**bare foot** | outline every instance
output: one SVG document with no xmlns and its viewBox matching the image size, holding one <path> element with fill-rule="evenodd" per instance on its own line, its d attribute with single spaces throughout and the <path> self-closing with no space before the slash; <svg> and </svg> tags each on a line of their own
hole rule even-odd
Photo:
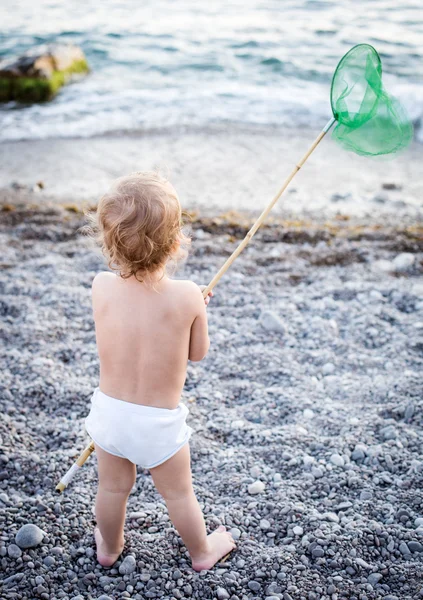
<svg viewBox="0 0 423 600">
<path fill-rule="evenodd" d="M 97 562 L 104 567 L 111 567 L 116 561 L 120 555 L 123 549 L 124 545 L 123 543 L 120 550 L 116 553 L 109 553 L 105 551 L 105 544 L 98 527 L 95 527 L 94 531 L 94 535 L 96 543 L 97 549 Z"/>
<path fill-rule="evenodd" d="M 207 541 L 209 548 L 208 552 L 201 556 L 192 559 L 192 566 L 194 570 L 198 571 L 211 569 L 220 559 L 232 551 L 236 546 L 231 534 L 226 529 L 224 526 L 219 526 L 216 530 L 207 537 Z"/>
</svg>

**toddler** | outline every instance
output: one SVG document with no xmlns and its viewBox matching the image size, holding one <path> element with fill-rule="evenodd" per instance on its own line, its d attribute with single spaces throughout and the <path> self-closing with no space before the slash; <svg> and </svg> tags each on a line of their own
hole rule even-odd
<svg viewBox="0 0 423 600">
<path fill-rule="evenodd" d="M 191 428 L 185 423 L 189 410 L 179 401 L 186 376 L 187 361 L 201 361 L 208 352 L 209 342 L 206 309 L 209 299 L 204 300 L 200 287 L 191 281 L 170 279 L 166 272 L 167 264 L 180 257 L 189 241 L 182 232 L 181 209 L 177 194 L 171 184 L 154 173 L 135 173 L 117 180 L 110 191 L 100 200 L 94 220 L 102 250 L 113 272 L 101 272 L 95 276 L 92 287 L 92 300 L 100 367 L 99 385 L 93 393 L 90 412 L 85 421 L 87 431 L 95 443 L 99 480 L 95 509 L 97 525 L 94 531 L 98 562 L 105 567 L 112 565 L 122 552 L 124 544 L 124 526 L 127 499 L 136 479 L 136 465 L 149 469 L 157 490 L 164 498 L 171 519 L 189 552 L 194 570 L 209 569 L 235 547 L 234 539 L 222 526 L 208 536 L 203 516 L 192 487 L 189 442 Z"/>
</svg>

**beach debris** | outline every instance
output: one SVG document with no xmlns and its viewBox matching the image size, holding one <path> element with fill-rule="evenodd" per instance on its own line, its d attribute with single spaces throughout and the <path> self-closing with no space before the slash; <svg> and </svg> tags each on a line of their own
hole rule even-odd
<svg viewBox="0 0 423 600">
<path fill-rule="evenodd" d="M 27 523 L 22 526 L 18 531 L 16 535 L 15 540 L 16 544 L 22 549 L 31 548 L 35 547 L 41 543 L 44 536 L 44 532 L 35 524 Z"/>
<path fill-rule="evenodd" d="M 58 90 L 74 76 L 86 74 L 89 70 L 88 62 L 83 52 L 77 45 L 56 45 L 43 46 L 30 50 L 18 58 L 6 59 L 0 62 L 0 102 L 16 101 L 26 103 L 32 103 L 50 100 L 57 94 Z"/>
</svg>

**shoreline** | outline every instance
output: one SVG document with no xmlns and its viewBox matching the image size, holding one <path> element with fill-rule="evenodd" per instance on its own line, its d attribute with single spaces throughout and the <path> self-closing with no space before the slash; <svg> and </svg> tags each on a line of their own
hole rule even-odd
<svg viewBox="0 0 423 600">
<path fill-rule="evenodd" d="M 38 197 L 77 204 L 96 202 L 114 179 L 129 172 L 159 168 L 176 188 L 184 208 L 211 215 L 230 210 L 243 211 L 261 211 L 274 196 L 294 166 L 314 140 L 318 132 L 311 130 L 282 129 L 278 131 L 260 128 L 246 131 L 239 129 L 179 132 L 162 131 L 143 136 L 106 136 L 84 139 L 57 139 L 22 142 L 7 142 L 2 145 L 4 157 L 0 169 L 0 187 L 2 196 L 12 190 L 11 186 L 27 191 L 34 189 L 40 181 L 44 190 L 38 190 Z M 423 177 L 420 166 L 423 161 L 423 147 L 415 143 L 405 152 L 388 160 L 368 159 L 343 151 L 327 136 L 311 156 L 272 211 L 277 216 L 293 213 L 332 217 L 338 212 L 348 215 L 372 218 L 376 215 L 392 214 L 421 220 L 423 213 Z"/>
</svg>

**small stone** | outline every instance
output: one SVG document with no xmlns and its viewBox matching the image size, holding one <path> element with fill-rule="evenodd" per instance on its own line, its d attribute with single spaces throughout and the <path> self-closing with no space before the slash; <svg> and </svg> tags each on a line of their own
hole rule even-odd
<svg viewBox="0 0 423 600">
<path fill-rule="evenodd" d="M 331 463 L 335 465 L 335 466 L 342 467 L 344 466 L 345 462 L 342 456 L 336 453 L 335 453 L 331 455 L 330 459 Z"/>
<path fill-rule="evenodd" d="M 316 558 L 320 558 L 324 556 L 325 553 L 323 548 L 320 546 L 316 546 L 312 551 L 312 556 Z"/>
<path fill-rule="evenodd" d="M 260 522 L 260 530 L 261 528 L 264 532 L 265 531 L 271 528 L 269 527 L 271 526 L 269 521 L 265 519 L 262 519 Z"/>
<path fill-rule="evenodd" d="M 335 370 L 335 365 L 332 363 L 327 363 L 323 365 L 322 370 L 322 374 L 324 375 L 328 375 L 332 374 Z"/>
<path fill-rule="evenodd" d="M 408 554 L 410 554 L 410 550 L 408 546 L 405 542 L 401 542 L 399 548 L 400 552 L 405 555 Z"/>
<path fill-rule="evenodd" d="M 219 600 L 227 600 L 231 597 L 230 596 L 226 589 L 219 587 L 218 589 L 217 587 L 216 595 L 218 599 Z"/>
<path fill-rule="evenodd" d="M 255 495 L 259 494 L 263 492 L 265 488 L 265 484 L 262 481 L 258 480 L 248 486 L 248 493 L 251 495 Z"/>
<path fill-rule="evenodd" d="M 13 559 L 17 559 L 21 557 L 22 553 L 22 550 L 15 544 L 10 544 L 8 547 L 7 552 L 9 557 Z"/>
<path fill-rule="evenodd" d="M 106 595 L 101 595 L 101 596 L 96 599 L 99 600 L 111 600 L 113 599 Z"/>
<path fill-rule="evenodd" d="M 258 466 L 254 466 L 250 469 L 250 473 L 251 477 L 252 477 L 256 479 L 261 476 L 261 470 Z"/>
<path fill-rule="evenodd" d="M 131 555 L 127 555 L 129 556 L 126 556 L 122 563 L 119 567 L 119 573 L 122 575 L 126 575 L 130 574 L 134 572 L 136 568 L 136 562 L 135 558 Z"/>
<path fill-rule="evenodd" d="M 312 419 L 314 416 L 314 411 L 308 408 L 307 408 L 303 410 L 303 415 L 305 419 Z"/>
<path fill-rule="evenodd" d="M 420 527 L 423 526 L 423 518 L 421 517 L 419 517 L 415 519 L 414 523 L 416 527 Z"/>
<path fill-rule="evenodd" d="M 253 591 L 253 592 L 257 592 L 260 590 L 261 586 L 261 584 L 256 581 L 252 580 L 253 581 L 249 581 L 248 584 L 249 589 Z"/>
<path fill-rule="evenodd" d="M 37 526 L 33 524 L 24 524 L 18 531 L 15 538 L 16 543 L 21 549 L 31 548 L 35 547 L 41 543 L 44 536 L 44 532 Z"/>
<path fill-rule="evenodd" d="M 364 444 L 356 444 L 351 456 L 352 460 L 356 461 L 358 460 L 362 460 L 366 457 L 367 448 Z"/>
<path fill-rule="evenodd" d="M 294 526 L 293 531 L 294 535 L 299 536 L 301 536 L 303 533 L 303 528 L 300 526 Z"/>
<path fill-rule="evenodd" d="M 383 575 L 379 573 L 372 573 L 368 576 L 367 581 L 373 586 L 375 586 L 383 577 Z"/>
<path fill-rule="evenodd" d="M 175 581 L 181 578 L 182 578 L 182 574 L 180 570 L 178 569 L 177 569 L 173 571 L 172 577 Z"/>
<path fill-rule="evenodd" d="M 408 541 L 408 547 L 410 551 L 415 552 L 422 552 L 423 550 L 423 545 L 417 541 L 412 540 L 414 541 Z"/>
<path fill-rule="evenodd" d="M 238 540 L 240 538 L 241 534 L 241 533 L 240 529 L 236 528 L 232 528 L 231 527 L 230 532 L 234 540 Z"/>
<path fill-rule="evenodd" d="M 337 523 L 339 523 L 339 518 L 337 514 L 333 512 L 327 512 L 321 515 L 321 519 L 327 521 Z"/>
<path fill-rule="evenodd" d="M 323 477 L 324 473 L 321 467 L 312 467 L 311 470 L 312 475 L 316 478 L 320 478 Z"/>
<path fill-rule="evenodd" d="M 360 499 L 361 501 L 365 501 L 370 500 L 373 496 L 373 492 L 370 490 L 362 490 L 360 494 Z"/>
<path fill-rule="evenodd" d="M 260 323 L 263 328 L 268 331 L 272 331 L 284 335 L 286 332 L 286 328 L 283 322 L 275 312 L 271 311 L 263 311 L 260 316 Z"/>
<path fill-rule="evenodd" d="M 396 272 L 405 272 L 411 268 L 414 264 L 415 260 L 415 255 L 410 253 L 402 253 L 397 255 L 393 261 L 393 265 Z"/>
</svg>

